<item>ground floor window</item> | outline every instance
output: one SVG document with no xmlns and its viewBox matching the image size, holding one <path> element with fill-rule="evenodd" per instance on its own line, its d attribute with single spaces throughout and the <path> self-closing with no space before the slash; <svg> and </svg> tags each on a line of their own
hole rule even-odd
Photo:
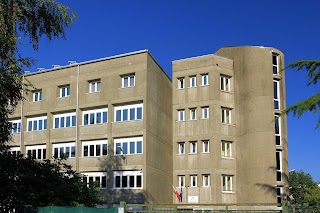
<svg viewBox="0 0 320 213">
<path fill-rule="evenodd" d="M 83 177 L 83 182 L 87 183 L 89 186 L 89 184 L 93 184 L 94 182 L 98 182 L 100 188 L 106 188 L 107 186 L 107 174 L 103 172 L 92 172 L 90 173 L 82 173 Z"/>
</svg>

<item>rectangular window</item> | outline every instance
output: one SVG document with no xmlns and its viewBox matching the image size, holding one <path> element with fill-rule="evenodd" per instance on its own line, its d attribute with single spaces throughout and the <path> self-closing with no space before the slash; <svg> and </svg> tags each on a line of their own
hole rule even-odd
<svg viewBox="0 0 320 213">
<path fill-rule="evenodd" d="M 224 124 L 231 124 L 231 109 L 227 108 L 221 108 L 222 114 L 221 112 L 222 117 L 221 122 Z"/>
<path fill-rule="evenodd" d="M 58 87 L 60 88 L 60 97 L 66 97 L 70 96 L 70 85 L 64 85 L 66 86 L 62 86 Z"/>
<path fill-rule="evenodd" d="M 119 106 L 115 106 L 115 113 L 114 118 L 115 122 L 119 122 L 137 120 L 142 120 L 143 118 L 143 103 L 138 103 L 140 104 L 134 104 Z"/>
<path fill-rule="evenodd" d="M 190 153 L 195 154 L 193 153 L 197 153 L 197 142 L 195 141 L 191 141 L 190 144 Z"/>
<path fill-rule="evenodd" d="M 41 160 L 46 159 L 46 145 L 36 145 L 32 146 L 26 146 L 26 150 L 27 156 L 33 158 L 33 159 L 37 159 Z"/>
<path fill-rule="evenodd" d="M 197 119 L 196 114 L 196 108 L 191 108 L 189 109 L 190 111 L 190 120 L 196 120 Z"/>
<path fill-rule="evenodd" d="M 139 189 L 143 188 L 143 179 L 142 172 L 140 171 L 115 171 L 114 174 L 114 188 L 120 188 L 135 189 Z"/>
<path fill-rule="evenodd" d="M 122 88 L 133 87 L 135 86 L 135 75 L 134 74 L 130 75 L 122 76 Z"/>
<path fill-rule="evenodd" d="M 27 127 L 28 131 L 32 131 L 45 130 L 47 129 L 47 116 L 40 116 L 42 117 L 27 118 Z"/>
<path fill-rule="evenodd" d="M 221 144 L 221 157 L 224 158 L 231 158 L 232 156 L 232 142 L 226 141 L 222 141 Z"/>
<path fill-rule="evenodd" d="M 89 84 L 89 93 L 91 93 L 100 92 L 101 90 L 101 82 L 100 80 L 96 80 L 94 81 L 90 81 Z"/>
<path fill-rule="evenodd" d="M 143 153 L 143 137 L 134 137 L 130 138 L 120 138 L 114 139 L 114 155 L 116 155 L 141 154 Z"/>
<path fill-rule="evenodd" d="M 85 125 L 90 125 L 106 123 L 108 122 L 108 109 L 106 108 L 102 108 L 104 109 L 85 110 L 82 113 L 82 124 Z"/>
<path fill-rule="evenodd" d="M 183 77 L 179 78 L 178 79 L 178 89 L 184 89 L 185 87 L 185 78 Z"/>
<path fill-rule="evenodd" d="M 38 102 L 42 100 L 42 90 L 36 90 L 38 91 L 34 91 L 33 94 L 33 100 L 34 102 Z"/>
<path fill-rule="evenodd" d="M 10 147 L 9 152 L 13 155 L 17 156 L 21 154 L 21 150 L 20 147 Z"/>
<path fill-rule="evenodd" d="M 190 186 L 193 187 L 197 187 L 197 175 L 190 175 Z"/>
<path fill-rule="evenodd" d="M 52 147 L 52 154 L 54 157 L 55 158 L 60 158 L 64 157 L 69 158 L 75 158 L 75 142 L 70 142 L 72 143 L 65 143 L 53 144 Z"/>
<path fill-rule="evenodd" d="M 209 85 L 208 80 L 208 74 L 202 74 L 201 76 L 202 82 L 202 86 L 204 86 Z"/>
<path fill-rule="evenodd" d="M 209 141 L 207 140 L 203 140 L 202 143 L 203 149 L 203 153 L 209 153 Z"/>
<path fill-rule="evenodd" d="M 20 134 L 21 132 L 21 120 L 11 120 L 13 121 L 9 121 L 11 125 L 11 128 L 10 133 L 13 134 Z"/>
<path fill-rule="evenodd" d="M 272 56 L 273 73 L 274 74 L 279 74 L 279 55 L 275 53 L 273 53 Z"/>
<path fill-rule="evenodd" d="M 185 143 L 183 142 L 179 142 L 178 145 L 178 153 L 181 154 L 185 154 Z"/>
<path fill-rule="evenodd" d="M 277 187 L 277 203 L 281 204 L 282 202 L 282 195 L 283 187 Z"/>
<path fill-rule="evenodd" d="M 280 81 L 275 79 L 273 80 L 274 86 L 274 109 L 279 110 L 280 108 L 280 89 L 279 91 Z"/>
<path fill-rule="evenodd" d="M 278 113 L 277 115 L 276 113 L 275 118 L 275 137 L 276 145 L 281 145 L 281 118 Z"/>
<path fill-rule="evenodd" d="M 76 112 L 71 112 L 73 113 L 56 114 L 53 116 L 54 120 L 54 125 L 53 123 L 54 128 L 63 128 L 72 127 L 76 126 Z"/>
<path fill-rule="evenodd" d="M 100 185 L 98 186 L 103 189 L 107 187 L 107 173 L 103 172 L 93 172 L 89 173 L 81 173 L 83 176 L 83 182 L 87 183 L 87 185 L 92 184 L 96 182 Z"/>
<path fill-rule="evenodd" d="M 203 187 L 209 187 L 210 185 L 210 175 L 206 174 L 204 175 L 202 175 L 203 185 Z"/>
<path fill-rule="evenodd" d="M 185 110 L 178 110 L 178 121 L 184 121 L 185 119 Z"/>
<path fill-rule="evenodd" d="M 196 76 L 189 76 L 190 80 L 190 87 L 196 87 Z"/>
<path fill-rule="evenodd" d="M 227 175 L 222 175 L 222 191 L 225 192 L 231 192 L 232 190 L 232 184 L 233 186 L 232 182 L 233 176 Z"/>
<path fill-rule="evenodd" d="M 230 92 L 231 88 L 230 90 L 230 84 L 231 80 L 229 79 L 232 79 L 228 76 L 225 76 L 221 75 L 220 78 L 220 87 L 221 91 L 225 91 Z"/>
<path fill-rule="evenodd" d="M 179 175 L 178 177 L 178 181 L 179 187 L 185 187 L 185 176 L 183 175 Z"/>
<path fill-rule="evenodd" d="M 93 141 L 83 141 L 82 144 L 82 157 L 89 157 L 106 156 L 108 153 L 108 141 L 106 140 L 95 140 Z"/>
<path fill-rule="evenodd" d="M 203 107 L 201 108 L 202 112 L 202 119 L 208 119 L 209 117 L 209 107 L 207 106 L 205 107 Z"/>
<path fill-rule="evenodd" d="M 277 181 L 282 181 L 282 155 L 281 151 L 277 150 L 276 153 L 276 161 L 277 177 Z"/>
</svg>

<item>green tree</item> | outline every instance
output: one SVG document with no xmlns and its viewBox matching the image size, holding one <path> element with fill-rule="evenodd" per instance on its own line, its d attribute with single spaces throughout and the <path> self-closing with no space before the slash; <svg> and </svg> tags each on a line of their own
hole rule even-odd
<svg viewBox="0 0 320 213">
<path fill-rule="evenodd" d="M 307 189 L 305 196 L 305 201 L 310 205 L 308 206 L 312 206 L 312 209 L 316 212 L 320 212 L 320 187 L 314 187 L 316 188 L 311 188 Z"/>
<path fill-rule="evenodd" d="M 306 205 L 312 206 L 314 204 L 308 202 L 312 200 L 309 196 L 308 200 L 306 197 L 309 192 L 309 190 L 312 190 L 318 187 L 316 182 L 314 182 L 310 174 L 307 174 L 302 171 L 297 172 L 292 170 L 289 174 L 289 178 L 290 194 L 293 198 L 290 202 L 296 206 L 296 207 L 301 208 Z"/>
<path fill-rule="evenodd" d="M 317 92 L 317 93 L 304 100 L 301 101 L 288 107 L 287 108 L 284 112 L 285 113 L 293 112 L 294 115 L 299 117 L 306 112 L 310 111 L 310 112 L 314 114 L 318 114 L 318 122 L 316 127 L 317 129 L 320 125 L 320 92 Z M 308 72 L 308 76 L 309 80 L 308 85 L 316 85 L 318 80 L 320 79 L 320 60 L 300 60 L 291 63 L 286 67 L 289 68 L 295 68 L 299 71 L 300 70 L 304 70 Z"/>
</svg>

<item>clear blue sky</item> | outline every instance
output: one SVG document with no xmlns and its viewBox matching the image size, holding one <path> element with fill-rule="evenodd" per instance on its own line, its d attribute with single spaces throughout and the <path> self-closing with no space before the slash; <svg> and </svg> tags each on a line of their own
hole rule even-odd
<svg viewBox="0 0 320 213">
<path fill-rule="evenodd" d="M 171 64 L 173 60 L 213 53 L 221 47 L 241 45 L 252 45 L 274 47 L 284 52 L 286 64 L 299 59 L 320 59 L 320 28 L 319 15 L 320 1 L 274 0 L 244 0 L 240 1 L 234 0 L 217 1 L 201 0 L 157 1 L 143 0 L 111 1 L 95 0 L 85 1 L 57 0 L 72 8 L 78 15 L 78 20 L 67 33 L 67 39 L 48 42 L 45 38 L 41 41 L 39 50 L 35 52 L 26 46 L 22 50 L 23 54 L 33 57 L 39 61 L 29 71 L 35 71 L 37 67 L 52 68 L 53 64 L 67 65 L 67 61 L 73 60 L 80 62 L 130 52 L 147 48 L 171 77 Z M 315 181 L 320 181 L 320 129 L 314 130 L 319 115 L 308 114 L 298 119 L 290 115 L 288 119 L 289 161 L 289 169 L 303 170 L 312 175 Z M 307 73 L 288 70 L 286 74 L 287 92 L 287 106 L 319 91 L 320 83 L 316 86 L 307 87 Z"/>
</svg>

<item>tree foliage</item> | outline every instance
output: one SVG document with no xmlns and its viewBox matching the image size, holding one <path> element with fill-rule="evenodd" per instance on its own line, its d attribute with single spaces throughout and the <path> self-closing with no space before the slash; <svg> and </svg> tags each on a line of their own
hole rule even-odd
<svg viewBox="0 0 320 213">
<path fill-rule="evenodd" d="M 6 152 L 0 155 L 0 171 L 1 169 L 0 182 L 1 187 L 0 194 L 0 212 L 8 212 L 14 209 L 17 212 L 25 212 L 27 208 L 35 208 L 53 205 L 62 206 L 74 206 L 79 205 L 92 206 L 103 201 L 98 197 L 99 190 L 98 186 L 92 183 L 88 187 L 87 184 L 82 182 L 82 176 L 79 174 L 73 171 L 71 166 L 65 163 L 63 159 L 58 159 L 39 161 L 29 158 L 25 158 L 21 155 L 14 155 L 8 152 Z"/>
<path fill-rule="evenodd" d="M 288 107 L 287 108 L 284 113 L 294 112 L 292 113 L 300 118 L 299 117 L 306 112 L 310 111 L 310 112 L 314 114 L 318 114 L 318 122 L 316 127 L 317 129 L 320 125 L 320 114 L 319 116 L 320 108 L 320 92 L 317 92 L 317 93 L 304 100 L 301 101 Z M 308 72 L 308 76 L 309 80 L 308 85 L 316 85 L 318 80 L 320 79 L 320 60 L 300 60 L 291 63 L 286 67 L 289 68 L 295 68 L 299 71 L 300 70 L 304 70 Z"/>
</svg>

